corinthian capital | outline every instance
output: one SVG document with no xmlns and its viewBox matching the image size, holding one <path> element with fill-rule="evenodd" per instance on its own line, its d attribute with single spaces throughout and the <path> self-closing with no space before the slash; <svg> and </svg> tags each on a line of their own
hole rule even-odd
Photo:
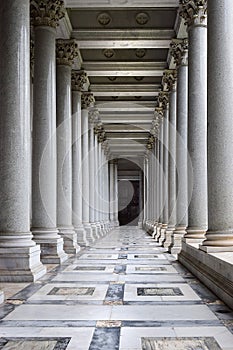
<svg viewBox="0 0 233 350">
<path fill-rule="evenodd" d="M 84 109 L 88 109 L 94 106 L 95 100 L 93 94 L 89 92 L 85 92 L 82 94 L 81 101 L 81 106 L 82 104 L 81 108 Z"/>
<path fill-rule="evenodd" d="M 173 39 L 170 46 L 171 48 L 171 54 L 174 58 L 174 60 L 177 66 L 184 65 L 188 65 L 188 40 L 187 38 L 182 40 L 178 39 Z"/>
<path fill-rule="evenodd" d="M 72 90 L 75 91 L 82 91 L 84 90 L 84 86 L 88 83 L 88 79 L 87 74 L 85 71 L 80 71 L 72 70 L 71 83 L 72 81 Z"/>
<path fill-rule="evenodd" d="M 78 45 L 76 41 L 71 39 L 72 40 L 67 39 L 69 40 L 58 39 L 56 42 L 56 60 L 58 65 L 65 65 L 72 66 L 72 65 L 74 62 L 75 57 L 79 56 L 78 55 Z"/>
<path fill-rule="evenodd" d="M 158 101 L 158 107 L 162 108 L 163 110 L 167 109 L 167 106 L 169 102 L 168 93 L 169 92 L 161 91 L 159 92 Z"/>
<path fill-rule="evenodd" d="M 180 16 L 184 18 L 185 19 L 185 23 L 189 26 L 193 25 L 202 26 L 207 26 L 207 0 L 180 0 Z"/>
<path fill-rule="evenodd" d="M 165 91 L 174 91 L 176 90 L 177 72 L 176 70 L 165 70 L 163 75 L 162 82 L 163 86 Z"/>
<path fill-rule="evenodd" d="M 35 26 L 49 26 L 55 28 L 57 27 L 59 20 L 63 18 L 65 14 L 64 0 L 31 0 L 30 3 L 30 7 L 31 17 L 32 21 Z"/>
<path fill-rule="evenodd" d="M 89 110 L 89 120 L 90 124 L 94 124 L 98 122 L 99 120 L 99 113 L 98 109 L 94 108 L 94 109 Z"/>
<path fill-rule="evenodd" d="M 146 146 L 148 150 L 152 150 L 154 146 L 155 142 L 155 136 L 151 134 L 150 134 L 147 141 L 147 146 Z"/>
</svg>

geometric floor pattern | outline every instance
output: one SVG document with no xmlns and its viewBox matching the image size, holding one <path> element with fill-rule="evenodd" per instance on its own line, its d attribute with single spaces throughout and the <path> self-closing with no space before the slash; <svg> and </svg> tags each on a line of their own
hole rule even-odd
<svg viewBox="0 0 233 350">
<path fill-rule="evenodd" d="M 63 265 L 54 267 L 38 281 L 27 285 L 9 297 L 0 308 L 0 349 L 13 350 L 144 350 L 233 350 L 233 312 L 177 261 L 175 256 L 169 254 L 141 229 L 130 226 L 115 229 L 90 247 L 82 249 L 75 257 L 71 256 Z"/>
</svg>

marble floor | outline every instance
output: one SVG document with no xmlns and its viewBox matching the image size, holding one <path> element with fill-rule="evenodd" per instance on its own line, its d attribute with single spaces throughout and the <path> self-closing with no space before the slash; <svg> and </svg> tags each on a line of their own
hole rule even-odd
<svg viewBox="0 0 233 350">
<path fill-rule="evenodd" d="M 0 308 L 0 349 L 11 350 L 109 350 L 233 350 L 233 312 L 183 267 L 176 260 L 175 256 L 169 254 L 142 230 L 136 227 L 123 227 L 114 230 L 93 245 L 80 251 L 76 257 L 72 257 L 61 266 L 51 267 L 46 275 L 37 282 L 30 284 L 17 284 L 13 295 L 14 285 L 1 284 L 5 292 L 9 286 L 6 302 Z"/>
</svg>

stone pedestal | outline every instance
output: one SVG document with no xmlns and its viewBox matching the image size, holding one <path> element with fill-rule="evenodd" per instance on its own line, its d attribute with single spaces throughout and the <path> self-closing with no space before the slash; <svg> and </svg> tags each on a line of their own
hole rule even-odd
<svg viewBox="0 0 233 350">
<path fill-rule="evenodd" d="M 0 170 L 0 213 L 0 281 L 14 282 L 20 280 L 21 282 L 34 281 L 46 273 L 46 268 L 40 263 L 40 246 L 36 245 L 32 238 L 30 230 L 30 220 L 31 148 L 30 119 L 30 53 L 29 49 L 30 27 L 30 13 L 28 0 L 17 1 L 13 0 L 2 0 L 0 10 L 0 30 L 1 34 L 0 45 L 0 106 L 1 110 L 0 129 Z"/>
<path fill-rule="evenodd" d="M 62 249 L 63 240 L 58 233 L 57 224 L 57 210 L 56 206 L 57 202 L 57 161 L 56 138 L 56 69 L 55 46 L 56 28 L 59 18 L 62 18 L 64 14 L 61 3 L 54 5 L 54 1 L 34 1 L 31 7 L 31 14 L 34 19 L 35 32 L 34 65 L 33 117 L 33 138 L 32 173 L 32 230 L 34 237 L 34 241 L 41 245 L 41 258 L 44 263 L 60 263 L 66 260 L 67 256 Z M 45 11 L 41 11 L 41 3 L 44 3 Z"/>
</svg>

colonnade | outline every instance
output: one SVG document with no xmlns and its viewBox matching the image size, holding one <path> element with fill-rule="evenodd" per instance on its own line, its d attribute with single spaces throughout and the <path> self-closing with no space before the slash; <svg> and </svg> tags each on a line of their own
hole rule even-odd
<svg viewBox="0 0 233 350">
<path fill-rule="evenodd" d="M 68 254 L 76 254 L 83 245 L 89 245 L 118 224 L 117 213 L 117 161 L 110 159 L 109 149 L 104 129 L 100 119 L 93 94 L 88 91 L 88 78 L 86 72 L 74 68 L 74 61 L 78 55 L 77 42 L 72 39 L 56 39 L 56 28 L 64 14 L 63 1 L 31 1 L 31 17 L 29 0 L 4 0 L 1 5 L 0 20 L 0 48 L 1 52 L 0 65 L 0 75 L 1 93 L 0 99 L 1 113 L 0 135 L 1 139 L 0 178 L 0 281 L 35 281 L 47 272 L 44 263 L 62 263 L 68 258 Z M 30 46 L 34 49 L 32 62 L 30 62 Z M 30 20 L 33 25 L 33 34 L 30 33 Z M 34 43 L 29 45 L 32 38 Z"/>
<path fill-rule="evenodd" d="M 158 99 L 158 107 L 155 111 L 153 138 L 148 140 L 148 148 L 145 163 L 145 172 L 147 179 L 147 198 L 149 197 L 144 218 L 144 228 L 172 253 L 180 253 L 177 258 L 231 306 L 233 305 L 230 272 L 232 264 L 232 255 L 226 252 L 233 252 L 233 186 L 232 182 L 233 164 L 232 118 L 233 102 L 231 95 L 231 84 L 233 73 L 231 58 L 232 50 L 231 40 L 233 32 L 233 25 L 230 19 L 233 15 L 232 5 L 229 0 L 223 2 L 212 0 L 208 2 L 208 26 L 207 22 L 207 1 L 193 1 L 181 0 L 179 12 L 187 27 L 187 37 L 172 40 L 170 52 L 175 64 L 175 69 L 164 71 L 163 88 Z M 156 150 L 162 140 L 164 155 Z M 168 119 L 168 144 L 165 139 L 167 121 Z M 158 108 L 162 108 L 162 119 L 158 114 Z M 166 152 L 169 159 L 167 168 Z M 160 221 L 165 231 L 161 231 Z M 156 191 L 150 191 L 155 185 Z"/>
</svg>

